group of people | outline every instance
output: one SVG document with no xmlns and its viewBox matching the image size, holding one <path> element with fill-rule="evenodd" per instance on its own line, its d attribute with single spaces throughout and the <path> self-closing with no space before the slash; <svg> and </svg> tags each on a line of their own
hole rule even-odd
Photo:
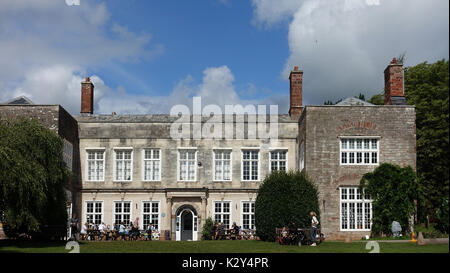
<svg viewBox="0 0 450 273">
<path fill-rule="evenodd" d="M 294 242 L 299 239 L 298 236 L 298 229 L 294 221 L 291 221 L 288 227 L 289 228 L 283 227 L 283 228 L 281 232 L 281 238 L 280 238 L 284 243 L 288 244 Z M 311 246 L 317 246 L 316 242 L 317 230 L 319 222 L 317 219 L 316 214 L 316 213 L 312 211 L 310 212 L 311 222 L 311 231 L 310 236 L 311 240 Z"/>
<path fill-rule="evenodd" d="M 230 237 L 229 238 L 233 240 L 236 239 L 244 239 L 244 235 L 246 235 L 245 231 L 239 226 L 235 222 L 233 223 L 231 228 L 229 229 L 226 228 L 224 223 L 223 222 L 221 223 L 216 223 L 212 228 L 210 233 L 213 240 L 221 240 L 226 239 L 228 235 Z"/>
<path fill-rule="evenodd" d="M 91 223 L 85 222 L 81 227 L 80 231 L 78 233 L 78 220 L 75 213 L 70 222 L 71 232 L 71 240 L 91 240 L 95 239 L 106 240 L 114 239 L 127 240 L 136 240 L 140 239 L 145 240 L 152 240 L 152 238 L 157 238 L 159 234 L 158 230 L 150 223 L 143 231 L 139 230 L 139 218 L 136 218 L 134 223 L 130 221 L 129 225 L 126 225 L 123 221 L 119 224 L 115 224 L 111 227 L 110 225 L 105 225 L 104 221 L 97 225 Z"/>
</svg>

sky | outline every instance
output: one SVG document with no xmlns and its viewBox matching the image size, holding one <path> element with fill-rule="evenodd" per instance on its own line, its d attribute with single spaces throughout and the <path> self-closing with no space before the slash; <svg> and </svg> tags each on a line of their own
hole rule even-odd
<svg viewBox="0 0 450 273">
<path fill-rule="evenodd" d="M 278 105 L 279 114 L 287 113 L 289 108 L 289 72 L 297 65 L 303 72 L 303 105 L 320 105 L 329 100 L 333 101 L 363 93 L 367 97 L 383 92 L 384 82 L 383 71 L 392 58 L 406 53 L 405 66 L 412 66 L 425 61 L 431 63 L 449 56 L 449 0 L 171 0 L 107 0 L 1 0 L 0 5 L 0 103 L 22 95 L 39 104 L 60 104 L 75 116 L 80 112 L 81 81 L 88 75 L 95 86 L 95 114 L 140 114 L 169 113 L 172 106 L 179 104 L 192 106 L 192 96 L 202 96 L 202 105 L 249 104 Z"/>
</svg>

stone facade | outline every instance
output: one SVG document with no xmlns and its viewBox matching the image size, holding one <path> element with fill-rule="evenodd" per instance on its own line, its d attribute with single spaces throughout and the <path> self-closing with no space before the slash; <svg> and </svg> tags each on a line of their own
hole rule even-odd
<svg viewBox="0 0 450 273">
<path fill-rule="evenodd" d="M 321 211 L 321 219 L 322 231 L 329 239 L 344 239 L 349 236 L 355 239 L 359 239 L 364 235 L 369 235 L 371 231 L 341 231 L 340 224 L 340 204 L 339 187 L 346 186 L 358 186 L 362 175 L 375 169 L 377 165 L 340 165 L 340 137 L 373 137 L 379 139 L 379 163 L 392 163 L 416 168 L 416 149 L 415 107 L 411 106 L 306 106 L 301 117 L 299 129 L 300 143 L 305 143 L 305 172 L 317 183 L 319 191 L 319 200 Z"/>
<path fill-rule="evenodd" d="M 296 169 L 297 130 L 298 126 L 296 121 L 285 115 L 278 116 L 278 139 L 273 141 L 264 141 L 260 139 L 225 139 L 177 140 L 170 138 L 170 126 L 175 119 L 167 115 L 129 116 L 104 115 L 100 116 L 77 116 L 80 132 L 80 155 L 82 174 L 82 198 L 84 202 L 100 201 L 104 204 L 105 212 L 102 218 L 106 224 L 113 224 L 113 218 L 112 209 L 114 201 L 131 201 L 132 206 L 131 219 L 142 218 L 142 201 L 157 201 L 160 205 L 160 231 L 169 230 L 173 239 L 176 239 L 176 217 L 180 207 L 187 206 L 194 208 L 198 218 L 198 239 L 205 219 L 213 216 L 214 201 L 230 201 L 231 216 L 230 223 L 242 223 L 241 215 L 242 201 L 255 201 L 257 190 L 265 175 L 269 173 L 269 157 L 270 151 L 280 149 L 288 151 L 287 160 L 289 169 Z M 190 182 L 181 182 L 177 179 L 178 157 L 178 152 L 180 148 L 196 149 L 197 153 L 197 180 Z M 127 148 L 132 148 L 133 168 L 132 179 L 128 182 L 115 182 L 113 177 L 114 167 L 114 149 Z M 86 151 L 93 148 L 105 150 L 105 176 L 103 181 L 89 182 L 86 178 Z M 142 154 L 145 148 L 156 148 L 161 149 L 161 177 L 160 181 L 143 182 L 143 165 Z M 231 150 L 231 169 L 232 177 L 231 181 L 214 181 L 213 166 L 213 151 L 222 149 Z M 259 151 L 259 181 L 241 181 L 241 175 L 242 151 L 248 149 Z"/>
</svg>

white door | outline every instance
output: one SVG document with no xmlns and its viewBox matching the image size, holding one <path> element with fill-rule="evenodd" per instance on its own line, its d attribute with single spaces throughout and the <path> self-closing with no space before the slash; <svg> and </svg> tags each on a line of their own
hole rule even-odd
<svg viewBox="0 0 450 273">
<path fill-rule="evenodd" d="M 183 209 L 176 217 L 176 241 L 187 240 L 197 241 L 198 239 L 198 222 L 197 217 L 192 210 L 188 209 Z"/>
</svg>

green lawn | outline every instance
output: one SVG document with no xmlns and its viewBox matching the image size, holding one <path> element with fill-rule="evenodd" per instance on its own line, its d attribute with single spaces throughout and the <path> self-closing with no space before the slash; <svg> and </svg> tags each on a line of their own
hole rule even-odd
<svg viewBox="0 0 450 273">
<path fill-rule="evenodd" d="M 80 242 L 80 252 L 83 253 L 366 253 L 370 251 L 365 248 L 367 242 L 354 242 L 350 243 L 338 242 L 325 242 L 317 247 L 305 246 L 300 247 L 296 246 L 282 246 L 276 243 L 257 241 L 208 241 L 186 242 L 164 241 L 113 241 L 109 242 Z M 70 251 L 65 249 L 65 243 L 39 243 L 7 241 L 0 241 L 0 253 L 5 252 L 36 253 L 66 253 Z M 412 243 L 379 243 L 380 247 L 380 253 L 449 253 L 449 244 L 419 246 Z"/>
</svg>

